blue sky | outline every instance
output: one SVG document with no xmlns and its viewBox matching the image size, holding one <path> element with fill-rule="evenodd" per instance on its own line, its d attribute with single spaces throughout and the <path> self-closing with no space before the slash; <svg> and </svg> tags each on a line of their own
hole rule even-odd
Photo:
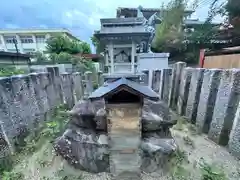
<svg viewBox="0 0 240 180">
<path fill-rule="evenodd" d="M 90 43 L 90 38 L 93 33 L 93 31 L 99 29 L 100 22 L 99 21 L 100 18 L 107 18 L 115 16 L 117 7 L 137 7 L 140 5 L 147 8 L 156 8 L 160 7 L 162 3 L 161 0 L 94 0 L 1 0 L 0 21 L 0 28 L 63 28 L 67 28 L 75 35 L 82 40 L 86 41 Z M 208 6 L 209 0 L 199 0 L 202 8 L 198 8 L 194 16 L 198 18 L 203 20 L 207 15 Z"/>
</svg>

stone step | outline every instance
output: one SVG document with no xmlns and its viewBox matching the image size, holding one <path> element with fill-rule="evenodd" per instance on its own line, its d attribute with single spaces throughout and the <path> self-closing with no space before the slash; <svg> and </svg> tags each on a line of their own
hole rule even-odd
<svg viewBox="0 0 240 180">
<path fill-rule="evenodd" d="M 112 137 L 112 135 L 109 139 L 110 150 L 114 150 L 129 149 L 133 148 L 138 149 L 138 146 L 139 148 L 141 142 L 139 138 L 140 137 L 125 137 L 127 138 L 120 136 L 116 136 Z"/>
<path fill-rule="evenodd" d="M 126 172 L 121 173 L 118 175 L 112 177 L 112 180 L 139 180 L 143 179 L 141 177 L 141 173 L 139 172 L 130 172 L 126 171 Z"/>
<path fill-rule="evenodd" d="M 123 154 L 119 152 L 120 153 L 115 152 L 111 154 L 110 161 L 112 166 L 112 170 L 114 171 L 110 171 L 115 173 L 113 174 L 119 174 L 119 173 L 127 171 L 132 172 L 139 172 L 140 170 L 141 163 L 141 159 L 137 150 L 136 153 Z"/>
<path fill-rule="evenodd" d="M 141 135 L 141 130 L 139 129 L 137 129 L 130 131 L 122 129 L 116 129 L 114 130 L 110 130 L 108 133 L 109 136 L 119 135 L 120 136 L 126 137 L 133 136 L 137 136 Z"/>
</svg>

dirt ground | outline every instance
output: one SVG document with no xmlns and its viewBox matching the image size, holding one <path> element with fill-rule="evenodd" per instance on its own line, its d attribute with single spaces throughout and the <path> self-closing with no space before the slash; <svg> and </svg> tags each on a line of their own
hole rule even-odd
<svg viewBox="0 0 240 180">
<path fill-rule="evenodd" d="M 189 173 L 189 177 L 184 179 L 195 180 L 201 179 L 201 172 L 198 163 L 202 157 L 208 164 L 213 164 L 223 171 L 229 180 L 240 180 L 240 162 L 232 156 L 228 152 L 224 147 L 221 147 L 211 141 L 207 139 L 206 135 L 199 135 L 195 133 L 194 127 L 186 123 L 181 122 L 171 129 L 172 133 L 175 138 L 180 150 L 185 151 L 187 155 L 189 162 L 183 165 L 185 171 Z M 45 143 L 42 148 L 29 157 L 25 157 L 14 169 L 15 172 L 20 172 L 24 174 L 26 180 L 81 180 L 106 180 L 110 179 L 109 174 L 105 173 L 96 174 L 92 174 L 81 171 L 76 170 L 72 168 L 63 160 L 55 154 L 50 143 Z M 150 175 L 143 173 L 141 178 L 144 180 L 164 180 L 171 179 L 169 175 L 160 175 L 161 171 L 157 172 Z"/>
</svg>

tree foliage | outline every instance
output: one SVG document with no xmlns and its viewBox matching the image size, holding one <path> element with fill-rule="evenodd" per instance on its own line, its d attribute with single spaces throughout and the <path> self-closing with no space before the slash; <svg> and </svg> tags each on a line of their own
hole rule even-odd
<svg viewBox="0 0 240 180">
<path fill-rule="evenodd" d="M 48 62 L 48 58 L 47 57 L 44 53 L 38 51 L 34 53 L 33 54 L 33 58 L 35 59 L 35 63 L 38 64 L 43 64 L 47 62 Z"/>
<path fill-rule="evenodd" d="M 93 35 L 91 38 L 92 43 L 94 46 L 96 50 L 96 53 L 99 54 L 100 52 L 100 44 L 98 39 Z"/>
<path fill-rule="evenodd" d="M 166 8 L 164 7 L 160 10 L 161 14 L 162 22 L 157 26 L 156 31 L 155 37 L 153 41 L 153 48 L 157 50 L 158 51 L 173 51 L 179 48 L 182 43 L 183 39 L 184 38 L 182 29 L 184 12 L 186 4 L 185 5 L 184 0 L 173 0 L 168 4 Z"/>
<path fill-rule="evenodd" d="M 74 40 L 72 40 L 66 36 L 60 35 L 50 37 L 47 41 L 47 49 L 49 53 L 54 53 L 59 54 L 63 52 L 71 54 L 86 53 L 91 53 L 91 49 L 89 44 L 85 42 Z"/>
<path fill-rule="evenodd" d="M 162 21 L 157 27 L 155 37 L 152 44 L 154 51 L 161 52 L 170 52 L 171 55 L 175 57 L 179 60 L 188 62 L 193 63 L 198 61 L 199 51 L 202 48 L 212 48 L 212 42 L 211 44 L 213 38 L 216 34 L 216 30 L 212 22 L 213 18 L 218 14 L 219 14 L 221 10 L 220 6 L 217 6 L 215 0 L 210 5 L 208 16 L 206 20 L 203 24 L 199 25 L 194 25 L 194 31 L 191 30 L 183 21 L 186 11 L 187 4 L 188 2 L 184 0 L 172 0 L 165 8 L 164 6 L 160 9 Z M 192 8 L 193 10 L 198 7 L 198 1 L 196 0 L 192 4 Z"/>
<path fill-rule="evenodd" d="M 91 49 L 89 44 L 85 42 L 81 41 L 72 40 L 65 36 L 59 34 L 57 35 L 52 37 L 47 40 L 47 48 L 51 62 L 55 64 L 56 63 L 61 64 L 68 63 L 83 64 L 83 60 L 81 57 L 77 57 L 74 55 L 79 54 L 89 54 L 91 53 Z"/>
</svg>

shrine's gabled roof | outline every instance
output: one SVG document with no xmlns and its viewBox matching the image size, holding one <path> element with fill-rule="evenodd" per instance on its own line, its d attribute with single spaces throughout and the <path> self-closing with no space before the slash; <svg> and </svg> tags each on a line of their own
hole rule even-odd
<svg viewBox="0 0 240 180">
<path fill-rule="evenodd" d="M 155 100 L 155 101 L 159 100 L 159 95 L 155 92 L 149 87 L 133 81 L 127 79 L 123 77 L 124 78 L 122 78 L 110 83 L 107 83 L 95 90 L 89 97 L 89 99 L 95 99 L 104 98 L 108 95 L 114 92 L 116 92 L 123 87 L 127 88 L 133 91 L 144 98 L 150 99 L 151 100 Z"/>
</svg>

